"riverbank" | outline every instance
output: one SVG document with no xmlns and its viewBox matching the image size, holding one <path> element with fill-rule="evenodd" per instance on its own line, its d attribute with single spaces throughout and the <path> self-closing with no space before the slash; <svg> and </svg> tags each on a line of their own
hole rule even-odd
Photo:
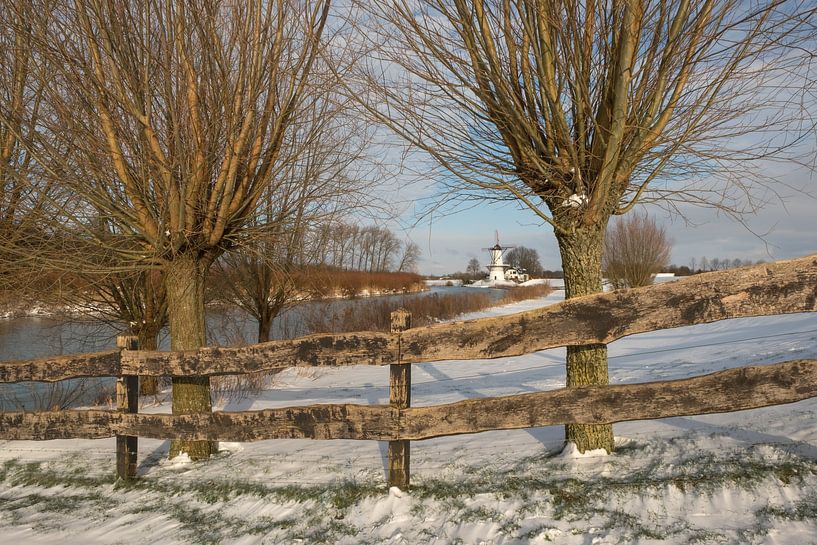
<svg viewBox="0 0 817 545">
<path fill-rule="evenodd" d="M 477 289 L 447 295 L 444 288 L 428 296 L 401 300 L 373 301 L 364 301 L 357 305 L 351 306 L 339 312 L 317 308 L 309 315 L 304 317 L 310 334 L 323 333 L 339 333 L 359 331 L 389 331 L 391 313 L 399 308 L 406 310 L 412 314 L 412 327 L 419 327 L 452 319 L 468 313 L 473 313 L 487 308 L 506 305 L 510 303 L 541 298 L 553 292 L 550 285 L 545 283 L 505 290 L 500 298 L 491 297 L 485 290 Z"/>
<path fill-rule="evenodd" d="M 50 303 L 37 300 L 21 300 L 10 294 L 0 294 L 0 320 L 8 320 L 20 318 L 92 318 L 111 315 L 111 311 L 92 304 L 84 305 L 70 305 L 55 303 Z M 364 287 L 359 290 L 339 289 L 334 292 L 318 296 L 306 292 L 297 298 L 298 303 L 319 302 L 325 302 L 407 294 L 415 294 L 429 291 L 430 287 L 424 283 L 420 282 L 404 288 L 379 289 L 372 287 Z M 216 309 L 227 306 L 220 302 L 207 302 L 207 309 Z"/>
</svg>

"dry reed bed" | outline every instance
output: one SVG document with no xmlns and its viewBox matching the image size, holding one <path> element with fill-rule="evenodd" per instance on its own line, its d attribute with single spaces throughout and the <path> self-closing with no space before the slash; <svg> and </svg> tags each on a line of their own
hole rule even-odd
<svg viewBox="0 0 817 545">
<path fill-rule="evenodd" d="M 311 334 L 324 333 L 339 333 L 359 331 L 389 331 L 391 312 L 401 307 L 412 313 L 412 323 L 414 327 L 428 325 L 453 318 L 461 314 L 478 311 L 491 307 L 544 296 L 550 293 L 552 289 L 549 284 L 531 286 L 511 288 L 498 300 L 494 299 L 486 292 L 479 292 L 444 294 L 435 293 L 420 297 L 405 298 L 401 300 L 392 299 L 386 300 L 373 299 L 359 301 L 341 311 L 333 312 L 323 308 L 315 308 L 303 317 Z"/>
</svg>

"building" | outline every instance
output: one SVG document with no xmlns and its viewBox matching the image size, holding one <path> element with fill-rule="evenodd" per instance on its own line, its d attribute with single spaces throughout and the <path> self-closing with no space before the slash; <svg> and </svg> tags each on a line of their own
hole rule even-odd
<svg viewBox="0 0 817 545">
<path fill-rule="evenodd" d="M 530 277 L 524 269 L 517 269 L 508 264 L 504 263 L 503 258 L 504 252 L 509 249 L 514 248 L 514 246 L 500 246 L 498 232 L 495 232 L 495 244 L 492 248 L 483 248 L 489 251 L 490 255 L 490 261 L 488 265 L 488 282 L 526 282 Z"/>
<path fill-rule="evenodd" d="M 505 280 L 514 281 L 519 282 L 519 283 L 528 281 L 530 278 L 525 269 L 521 268 L 517 268 L 509 267 L 505 272 Z"/>
<path fill-rule="evenodd" d="M 493 282 L 496 281 L 506 281 L 506 271 L 511 268 L 511 267 L 503 262 L 503 254 L 507 247 L 505 248 L 501 247 L 498 241 L 498 233 L 496 245 L 489 249 L 490 257 L 490 262 L 488 266 L 488 280 Z"/>
</svg>

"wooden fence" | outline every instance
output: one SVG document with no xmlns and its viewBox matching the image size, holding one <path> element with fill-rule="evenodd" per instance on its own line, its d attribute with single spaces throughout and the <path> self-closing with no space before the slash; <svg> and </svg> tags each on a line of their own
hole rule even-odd
<svg viewBox="0 0 817 545">
<path fill-rule="evenodd" d="M 817 360 L 793 360 L 770 365 L 742 367 L 681 380 L 561 389 L 502 397 L 473 399 L 443 405 L 411 408 L 411 364 L 447 360 L 477 360 L 519 355 L 560 346 L 610 342 L 632 334 L 743 317 L 817 311 L 817 255 L 792 260 L 693 276 L 669 283 L 578 298 L 540 309 L 507 316 L 410 329 L 410 316 L 400 310 L 392 315 L 392 333 L 366 332 L 313 336 L 236 348 L 210 348 L 181 352 L 152 352 L 136 350 L 125 337 L 116 351 L 0 363 L 0 382 L 55 381 L 83 377 L 118 376 L 118 411 L 82 410 L 0 413 L 0 440 L 34 440 L 117 437 L 117 474 L 124 479 L 135 476 L 137 438 L 238 441 L 292 438 L 377 440 L 389 442 L 389 484 L 406 488 L 410 478 L 410 441 L 450 435 L 574 423 L 604 423 L 725 412 L 789 403 L 817 396 Z M 390 405 L 327 404 L 249 411 L 183 415 L 137 414 L 137 375 L 165 376 L 214 375 L 256 373 L 294 366 L 386 365 L 390 365 Z"/>
</svg>

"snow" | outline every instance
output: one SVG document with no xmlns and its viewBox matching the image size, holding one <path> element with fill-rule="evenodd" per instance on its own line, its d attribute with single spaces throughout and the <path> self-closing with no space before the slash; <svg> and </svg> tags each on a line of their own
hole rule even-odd
<svg viewBox="0 0 817 545">
<path fill-rule="evenodd" d="M 423 282 L 425 282 L 426 286 L 431 287 L 457 286 L 462 286 L 462 279 L 427 279 Z"/>
<path fill-rule="evenodd" d="M 606 456 L 610 454 L 604 449 L 598 449 L 588 450 L 582 453 L 574 442 L 568 442 L 558 456 L 565 459 L 596 458 Z"/>
<path fill-rule="evenodd" d="M 316 543 L 451 544 L 673 544 L 704 543 L 791 545 L 814 542 L 817 531 L 817 398 L 789 405 L 734 413 L 615 424 L 617 453 L 579 452 L 572 446 L 564 447 L 562 427 L 490 432 L 411 442 L 412 487 L 408 490 L 386 487 L 386 442 L 286 440 L 219 444 L 219 453 L 208 461 L 166 460 L 169 442 L 139 439 L 139 479 L 135 485 L 114 485 L 114 440 L 0 441 L 0 533 L 3 543 L 49 544 Z M 609 345 L 611 383 L 622 383 L 681 378 L 738 366 L 817 357 L 817 314 L 805 314 L 741 319 L 631 336 Z M 489 361 L 439 362 L 414 367 L 412 401 L 415 407 L 564 387 L 564 348 Z M 227 401 L 226 411 L 337 402 L 387 403 L 389 368 L 363 366 L 348 368 L 289 369 L 272 377 L 271 387 L 255 397 Z M 458 318 L 466 319 L 520 312 L 559 301 L 564 293 L 558 289 L 546 297 L 489 309 Z M 142 408 L 143 412 L 170 412 L 167 402 Z"/>
<path fill-rule="evenodd" d="M 470 285 L 470 287 L 482 287 L 486 288 L 497 287 L 507 287 L 511 288 L 520 287 L 549 284 L 554 288 L 563 289 L 563 280 L 559 279 L 532 279 L 521 283 L 517 283 L 513 281 L 491 280 L 484 279 L 475 282 Z"/>
<path fill-rule="evenodd" d="M 521 286 L 525 287 L 529 286 L 540 285 L 551 284 L 551 281 L 548 279 L 533 279 L 526 281 L 519 284 Z"/>
<path fill-rule="evenodd" d="M 469 287 L 487 288 L 516 287 L 520 285 L 513 281 L 509 280 L 494 280 L 484 279 L 473 282 Z"/>
<path fill-rule="evenodd" d="M 563 206 L 571 208 L 579 208 L 587 205 L 589 201 L 588 196 L 584 194 L 571 194 L 567 199 L 563 201 Z"/>
</svg>

